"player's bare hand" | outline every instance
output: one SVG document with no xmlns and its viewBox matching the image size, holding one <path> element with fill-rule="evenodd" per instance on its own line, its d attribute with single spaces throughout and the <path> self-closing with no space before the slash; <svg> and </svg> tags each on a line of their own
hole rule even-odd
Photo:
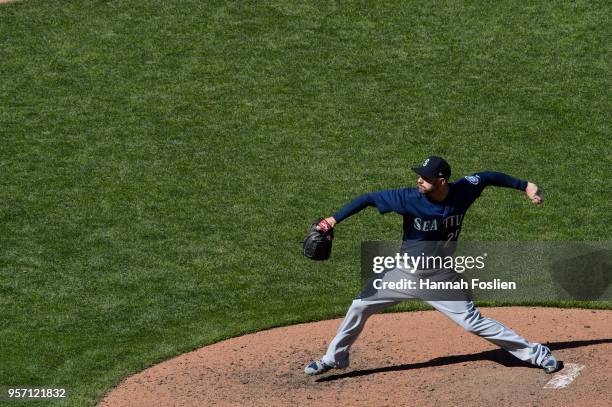
<svg viewBox="0 0 612 407">
<path fill-rule="evenodd" d="M 528 184 L 525 190 L 525 193 L 534 204 L 540 204 L 544 201 L 540 193 L 538 186 L 534 183 L 528 182 Z"/>
<path fill-rule="evenodd" d="M 334 217 L 329 217 L 320 221 L 318 225 L 317 224 L 317 229 L 321 230 L 325 235 L 328 232 L 333 228 L 336 223 L 336 221 Z"/>
</svg>

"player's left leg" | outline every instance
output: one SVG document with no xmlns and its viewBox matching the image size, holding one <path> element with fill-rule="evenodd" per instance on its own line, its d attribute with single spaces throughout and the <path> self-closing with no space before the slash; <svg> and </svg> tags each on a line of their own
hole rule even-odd
<svg viewBox="0 0 612 407">
<path fill-rule="evenodd" d="M 552 356 L 549 348 L 539 343 L 532 343 L 527 340 L 499 322 L 493 319 L 482 316 L 480 312 L 472 301 L 467 300 L 463 301 L 426 301 L 432 306 L 468 331 L 477 335 L 506 350 L 519 359 L 544 368 L 549 373 L 557 369 L 556 362 Z M 556 365 L 549 369 L 546 364 L 552 358 Z"/>
<path fill-rule="evenodd" d="M 373 283 L 375 279 L 373 277 L 357 298 L 353 300 L 345 316 L 329 346 L 326 353 L 320 360 L 310 362 L 305 369 L 305 373 L 309 375 L 317 375 L 334 368 L 346 368 L 349 364 L 349 350 L 362 331 L 369 317 L 404 300 L 414 298 L 413 293 L 409 291 L 405 292 L 386 289 L 376 289 Z M 391 269 L 386 271 L 378 278 L 385 282 L 396 282 L 402 279 L 415 278 L 409 271 L 402 269 Z"/>
<path fill-rule="evenodd" d="M 329 345 L 326 353 L 322 360 L 329 364 L 336 365 L 342 365 L 348 358 L 348 353 L 351 347 L 363 329 L 368 318 L 374 314 L 399 303 L 399 301 L 387 300 L 373 300 L 369 301 L 358 298 L 353 301 L 334 337 Z"/>
<path fill-rule="evenodd" d="M 349 351 L 352 344 L 356 341 L 364 326 L 370 316 L 398 303 L 400 301 L 386 300 L 366 300 L 359 298 L 353 300 L 347 312 L 345 317 L 337 330 L 336 334 L 330 343 L 326 353 L 320 360 L 310 362 L 305 369 L 305 373 L 309 375 L 315 375 L 323 373 L 333 368 L 346 368 L 349 364 Z"/>
</svg>

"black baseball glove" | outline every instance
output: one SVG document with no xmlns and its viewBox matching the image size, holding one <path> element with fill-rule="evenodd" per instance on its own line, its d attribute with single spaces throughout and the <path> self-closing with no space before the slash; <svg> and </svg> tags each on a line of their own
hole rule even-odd
<svg viewBox="0 0 612 407">
<path fill-rule="evenodd" d="M 303 255 L 313 260 L 326 260 L 330 257 L 332 249 L 333 228 L 322 218 L 312 224 L 310 230 L 303 243 Z"/>
</svg>

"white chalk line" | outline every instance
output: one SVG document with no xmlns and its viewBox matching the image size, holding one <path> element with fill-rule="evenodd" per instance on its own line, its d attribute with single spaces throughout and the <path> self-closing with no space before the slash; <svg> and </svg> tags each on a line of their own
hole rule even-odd
<svg viewBox="0 0 612 407">
<path fill-rule="evenodd" d="M 555 374 L 553 378 L 543 387 L 546 389 L 559 389 L 567 387 L 570 384 L 580 375 L 580 372 L 586 367 L 583 365 L 571 363 L 566 363 L 568 364 L 564 364 L 564 368 L 559 373 Z"/>
</svg>

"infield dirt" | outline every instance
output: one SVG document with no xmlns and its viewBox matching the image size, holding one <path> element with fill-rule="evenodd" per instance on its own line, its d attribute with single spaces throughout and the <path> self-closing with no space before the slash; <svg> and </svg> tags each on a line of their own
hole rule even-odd
<svg viewBox="0 0 612 407">
<path fill-rule="evenodd" d="M 428 406 L 608 406 L 612 397 L 612 311 L 523 307 L 503 308 L 481 308 L 482 314 L 494 318 L 518 332 L 530 340 L 547 344 L 561 361 L 585 365 L 581 373 L 568 387 L 561 389 L 544 389 L 545 384 L 554 376 L 520 361 L 485 340 L 466 332 L 436 311 L 414 312 L 376 315 L 372 317 L 351 352 L 351 366 L 345 370 L 333 370 L 321 376 L 307 377 L 302 372 L 307 362 L 322 355 L 341 320 L 332 320 L 273 329 L 231 339 L 202 348 L 157 365 L 124 380 L 105 397 L 99 406 L 246 406 L 272 405 L 277 406 L 394 406 L 405 405 Z"/>
</svg>

